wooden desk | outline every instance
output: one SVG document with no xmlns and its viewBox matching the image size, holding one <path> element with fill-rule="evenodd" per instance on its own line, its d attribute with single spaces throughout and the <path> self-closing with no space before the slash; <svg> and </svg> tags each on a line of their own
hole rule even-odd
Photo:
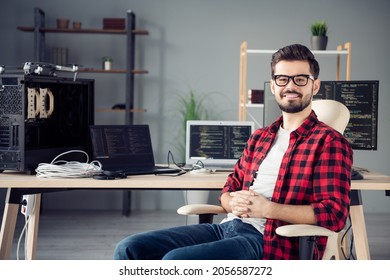
<svg viewBox="0 0 390 280">
<path fill-rule="evenodd" d="M 368 173 L 364 172 L 364 180 L 353 180 L 351 187 L 351 197 L 350 216 L 354 239 L 356 256 L 357 260 L 367 260 L 371 259 L 370 254 L 368 242 L 366 226 L 364 217 L 363 204 L 361 197 L 361 190 L 390 191 L 390 176 L 385 175 L 378 173 L 372 172 Z"/>
<path fill-rule="evenodd" d="M 44 179 L 29 175 L 12 172 L 5 172 L 0 175 L 0 187 L 8 189 L 1 228 L 0 239 L 0 259 L 7 259 L 10 257 L 20 200 L 24 194 L 36 194 L 36 205 L 40 206 L 40 194 L 46 192 L 62 190 L 81 189 L 109 189 L 168 190 L 216 190 L 221 189 L 225 182 L 228 173 L 204 174 L 187 174 L 176 177 L 148 175 L 142 176 L 135 176 L 122 180 L 96 180 L 88 178 L 78 179 Z M 363 207 L 360 192 L 362 190 L 390 190 L 390 176 L 376 173 L 367 173 L 364 180 L 360 180 L 352 181 L 352 200 L 350 212 L 355 241 L 355 250 L 358 259 L 370 259 L 366 228 L 364 218 Z M 36 207 L 30 219 L 29 226 L 29 234 L 27 237 L 28 248 L 27 249 L 27 259 L 34 259 L 37 243 L 39 219 L 39 207 Z"/>
<path fill-rule="evenodd" d="M 217 190 L 222 188 L 226 180 L 228 173 L 223 172 L 212 174 L 187 174 L 175 177 L 167 176 L 146 175 L 140 176 L 130 176 L 126 179 L 116 180 L 96 180 L 91 178 L 69 179 L 60 179 L 38 178 L 35 176 L 10 171 L 0 174 L 0 188 L 8 188 L 0 235 L 0 259 L 9 259 L 10 257 L 19 207 L 23 194 L 35 194 L 35 209 L 30 217 L 28 235 L 26 236 L 28 245 L 26 249 L 27 253 L 27 259 L 35 259 L 35 255 L 37 243 L 39 220 L 39 210 L 41 193 L 63 190 L 85 189 L 89 189 L 148 190 Z"/>
</svg>

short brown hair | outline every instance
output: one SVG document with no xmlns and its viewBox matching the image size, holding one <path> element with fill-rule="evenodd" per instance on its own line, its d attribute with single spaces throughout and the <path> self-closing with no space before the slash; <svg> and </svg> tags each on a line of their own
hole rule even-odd
<svg viewBox="0 0 390 280">
<path fill-rule="evenodd" d="M 299 44 L 289 45 L 284 47 L 280 49 L 272 55 L 271 64 L 271 73 L 272 77 L 274 76 L 275 66 L 278 62 L 285 60 L 286 61 L 292 61 L 296 60 L 301 61 L 307 61 L 310 67 L 310 71 L 314 78 L 317 79 L 319 75 L 320 69 L 318 62 L 315 58 L 313 54 L 306 46 Z"/>
</svg>

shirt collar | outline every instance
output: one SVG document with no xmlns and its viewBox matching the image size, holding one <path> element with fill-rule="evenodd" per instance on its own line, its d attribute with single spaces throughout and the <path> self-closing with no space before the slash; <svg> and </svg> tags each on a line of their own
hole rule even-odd
<svg viewBox="0 0 390 280">
<path fill-rule="evenodd" d="M 305 136 L 311 131 L 313 127 L 318 121 L 318 120 L 317 116 L 313 110 L 312 111 L 306 120 L 302 123 L 300 127 L 299 127 L 294 131 L 297 135 L 301 136 Z M 270 125 L 269 129 L 271 133 L 275 133 L 276 134 L 280 126 L 282 125 L 283 121 L 283 116 L 281 115 L 274 123 Z"/>
</svg>

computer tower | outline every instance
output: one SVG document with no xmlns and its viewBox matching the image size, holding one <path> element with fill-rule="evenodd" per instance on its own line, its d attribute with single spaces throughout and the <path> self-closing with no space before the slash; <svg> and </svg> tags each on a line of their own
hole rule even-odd
<svg viewBox="0 0 390 280">
<path fill-rule="evenodd" d="M 49 163 L 57 156 L 64 152 L 72 150 L 82 150 L 91 156 L 89 126 L 94 124 L 94 79 L 75 79 L 60 77 L 9 74 L 0 76 L 0 172 L 7 170 L 14 170 L 26 172 L 33 174 L 39 163 Z M 82 159 L 80 153 L 69 156 L 74 160 L 86 161 L 85 155 Z"/>
</svg>

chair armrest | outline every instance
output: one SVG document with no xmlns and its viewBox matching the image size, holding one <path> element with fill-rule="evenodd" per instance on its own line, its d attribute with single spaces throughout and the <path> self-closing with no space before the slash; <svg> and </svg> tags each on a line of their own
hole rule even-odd
<svg viewBox="0 0 390 280">
<path fill-rule="evenodd" d="M 180 207 L 177 211 L 177 213 L 181 215 L 193 215 L 212 214 L 222 214 L 226 213 L 225 209 L 222 207 L 217 205 L 205 204 L 189 204 L 191 205 L 187 205 Z"/>
<path fill-rule="evenodd" d="M 276 228 L 276 233 L 281 236 L 290 237 L 300 237 L 300 239 L 309 237 L 314 236 L 324 236 L 328 237 L 327 244 L 324 252 L 323 259 L 330 259 L 333 257 L 336 259 L 340 259 L 339 244 L 339 233 L 330 230 L 323 227 L 313 225 L 301 224 L 293 224 L 291 225 L 287 225 Z M 304 250 L 300 249 L 300 254 L 302 250 Z"/>
<path fill-rule="evenodd" d="M 278 235 L 289 237 L 310 236 L 325 236 L 329 237 L 333 236 L 338 234 L 337 233 L 323 227 L 313 225 L 301 224 L 294 224 L 290 225 L 287 225 L 279 227 L 275 230 Z"/>
</svg>

